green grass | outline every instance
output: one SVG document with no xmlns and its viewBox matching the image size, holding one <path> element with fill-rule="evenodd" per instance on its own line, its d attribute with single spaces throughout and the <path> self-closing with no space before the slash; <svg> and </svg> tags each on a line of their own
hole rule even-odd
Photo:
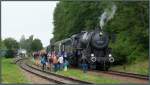
<svg viewBox="0 0 150 85">
<path fill-rule="evenodd" d="M 122 82 L 114 79 L 111 79 L 111 78 L 98 75 L 92 74 L 87 73 L 89 74 L 85 73 L 84 74 L 81 70 L 73 69 L 69 69 L 66 71 L 58 71 L 57 75 L 58 74 L 65 76 L 79 79 L 85 81 L 92 82 L 98 84 L 105 84 L 103 83 L 108 84 L 112 83 L 111 84 L 121 83 Z"/>
<path fill-rule="evenodd" d="M 1 58 L 2 60 L 2 83 L 25 83 L 29 82 L 25 76 L 24 74 L 23 76 L 23 74 L 20 68 L 19 69 L 19 65 L 18 67 L 17 65 L 12 63 L 13 59 L 11 58 Z"/>
<path fill-rule="evenodd" d="M 129 64 L 118 66 L 112 67 L 111 70 L 115 70 L 125 72 L 137 73 L 138 74 L 147 75 L 150 73 L 148 72 L 149 70 L 148 71 L 149 67 L 148 60 L 146 60 L 142 61 L 138 62 L 138 61 L 133 64 L 127 65 Z"/>
</svg>

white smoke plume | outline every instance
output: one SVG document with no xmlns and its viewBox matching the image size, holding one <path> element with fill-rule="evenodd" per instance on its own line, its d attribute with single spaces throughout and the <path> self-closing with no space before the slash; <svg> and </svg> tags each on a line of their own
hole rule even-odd
<svg viewBox="0 0 150 85">
<path fill-rule="evenodd" d="M 100 26 L 102 30 L 103 28 L 103 27 L 107 22 L 113 18 L 115 13 L 117 9 L 116 5 L 114 4 L 113 3 L 111 10 L 109 9 L 105 9 L 105 10 L 101 16 L 100 19 Z"/>
</svg>

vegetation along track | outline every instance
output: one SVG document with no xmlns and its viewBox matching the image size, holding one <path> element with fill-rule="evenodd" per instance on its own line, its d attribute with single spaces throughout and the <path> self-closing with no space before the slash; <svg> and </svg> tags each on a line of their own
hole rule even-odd
<svg viewBox="0 0 150 85">
<path fill-rule="evenodd" d="M 62 76 L 56 74 L 43 71 L 37 68 L 31 66 L 25 63 L 25 59 L 21 59 L 16 62 L 16 63 L 23 69 L 29 72 L 41 77 L 48 80 L 52 81 L 56 83 L 63 84 L 92 84 L 92 83 L 84 81 L 74 79 Z"/>
</svg>

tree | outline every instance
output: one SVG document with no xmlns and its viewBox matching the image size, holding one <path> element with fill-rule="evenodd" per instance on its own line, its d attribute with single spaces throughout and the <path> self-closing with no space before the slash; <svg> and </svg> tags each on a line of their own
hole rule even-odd
<svg viewBox="0 0 150 85">
<path fill-rule="evenodd" d="M 0 41 L 0 49 L 4 49 L 3 50 L 7 49 L 3 41 Z"/>
<path fill-rule="evenodd" d="M 6 38 L 4 41 L 4 43 L 7 49 L 11 50 L 15 50 L 19 48 L 19 44 L 18 43 L 15 39 L 11 38 Z"/>
<path fill-rule="evenodd" d="M 28 39 L 27 38 L 25 42 L 26 44 L 26 50 L 29 52 L 33 51 L 32 50 L 31 45 L 33 41 L 33 37 L 35 36 L 31 35 Z"/>
<path fill-rule="evenodd" d="M 19 44 L 15 39 L 11 38 L 7 38 L 3 41 L 4 43 L 4 44 L 6 47 L 7 48 L 5 56 L 7 58 L 11 58 L 15 56 L 16 52 L 16 51 L 19 47 Z"/>
<path fill-rule="evenodd" d="M 7 48 L 5 47 L 7 46 L 5 46 L 3 41 L 0 41 L 0 56 L 5 56 Z"/>
<path fill-rule="evenodd" d="M 42 49 L 43 47 L 41 41 L 42 40 L 36 39 L 35 38 L 31 44 L 31 50 L 33 51 L 37 51 Z"/>
<path fill-rule="evenodd" d="M 123 63 L 130 62 L 134 61 L 138 59 L 140 60 L 144 59 L 148 59 L 149 43 L 149 34 L 148 30 L 149 26 L 149 2 L 147 1 L 138 1 L 134 2 L 126 1 L 119 2 L 115 1 L 116 7 L 117 5 L 117 10 L 115 15 L 113 19 L 106 24 L 104 28 L 104 31 L 108 32 L 108 34 L 116 34 L 116 39 L 115 43 L 110 42 L 110 47 L 114 50 L 112 50 L 116 60 L 121 62 L 118 63 Z M 100 15 L 104 12 L 104 9 L 109 8 L 110 8 L 112 1 L 102 0 L 104 1 L 88 1 L 83 3 L 82 1 L 61 1 L 58 3 L 56 8 L 54 12 L 54 37 L 55 41 L 58 41 L 69 37 L 73 34 L 78 33 L 83 30 L 94 30 L 97 25 L 98 27 L 99 19 Z"/>
<path fill-rule="evenodd" d="M 43 47 L 41 41 L 39 39 L 35 39 L 33 38 L 34 36 L 33 35 L 29 36 L 28 40 L 27 38 L 26 40 L 24 35 L 23 34 L 20 40 L 20 47 L 27 50 L 29 54 L 34 51 L 37 51 L 42 49 Z"/>
</svg>

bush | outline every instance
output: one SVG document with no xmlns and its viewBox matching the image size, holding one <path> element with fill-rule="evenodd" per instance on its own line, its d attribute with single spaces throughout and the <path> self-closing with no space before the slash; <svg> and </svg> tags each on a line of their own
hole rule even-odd
<svg viewBox="0 0 150 85">
<path fill-rule="evenodd" d="M 7 50 L 5 56 L 7 58 L 11 58 L 15 57 L 15 51 L 13 50 Z"/>
</svg>

